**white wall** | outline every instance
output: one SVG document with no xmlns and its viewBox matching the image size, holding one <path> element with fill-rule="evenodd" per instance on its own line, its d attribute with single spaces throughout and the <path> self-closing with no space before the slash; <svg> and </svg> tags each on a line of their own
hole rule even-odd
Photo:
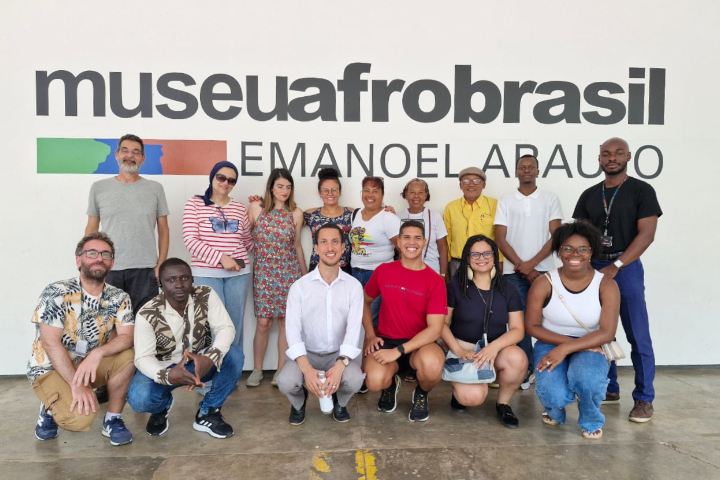
<svg viewBox="0 0 720 480">
<path fill-rule="evenodd" d="M 450 172 L 472 165 L 482 166 L 493 144 L 497 143 L 512 173 L 516 143 L 536 144 L 544 168 L 556 143 L 564 147 L 574 178 L 557 169 L 538 181 L 541 188 L 558 192 L 568 219 L 579 193 L 599 180 L 579 177 L 575 164 L 577 145 L 582 145 L 585 171 L 596 170 L 597 146 L 612 135 L 627 138 L 633 151 L 643 144 L 660 148 L 665 159 L 661 173 L 649 182 L 654 186 L 665 214 L 660 220 L 656 240 L 645 255 L 647 298 L 658 365 L 720 364 L 720 350 L 711 347 L 720 335 L 716 314 L 720 303 L 711 293 L 719 254 L 713 238 L 718 232 L 714 185 L 714 157 L 719 150 L 717 112 L 720 106 L 715 80 L 720 72 L 716 48 L 720 39 L 715 23 L 720 7 L 712 2 L 630 1 L 590 2 L 455 2 L 444 7 L 438 2 L 369 2 L 341 7 L 335 2 L 271 2 L 262 4 L 219 1 L 199 7 L 197 2 L 177 1 L 103 3 L 84 1 L 59 4 L 47 2 L 16 2 L 6 5 L 0 20 L 0 128 L 2 138 L 0 232 L 0 305 L 3 347 L 0 353 L 0 374 L 23 374 L 34 330 L 29 321 L 39 293 L 46 284 L 76 274 L 72 251 L 83 232 L 88 189 L 101 175 L 36 174 L 36 137 L 115 138 L 130 131 L 145 138 L 228 140 L 228 159 L 240 165 L 241 141 L 263 142 L 265 147 L 252 149 L 265 159 L 250 166 L 265 176 L 241 178 L 234 196 L 244 202 L 248 194 L 260 192 L 270 168 L 268 142 L 279 141 L 287 158 L 298 142 L 306 143 L 308 156 L 306 178 L 295 171 L 297 201 L 303 209 L 320 204 L 311 170 L 324 142 L 331 145 L 344 175 L 347 143 L 355 143 L 361 151 L 374 143 L 377 156 L 387 144 L 399 143 L 411 150 L 412 168 L 404 178 L 386 180 L 386 202 L 398 208 L 405 206 L 398 194 L 407 180 L 415 176 L 417 144 L 438 144 L 439 161 L 424 168 L 442 177 L 429 180 L 432 196 L 430 208 L 439 210 L 460 194 L 455 178 L 444 178 L 444 145 L 451 145 Z M 348 63 L 367 62 L 373 67 L 363 80 L 404 79 L 407 85 L 419 79 L 439 80 L 453 92 L 455 65 L 472 65 L 472 80 L 489 80 L 500 86 L 510 81 L 568 81 L 582 89 L 594 82 L 614 82 L 628 90 L 630 68 L 661 68 L 666 72 L 664 125 L 629 125 L 627 117 L 615 124 L 540 124 L 533 116 L 533 106 L 549 97 L 530 94 L 523 99 L 519 124 L 504 123 L 502 114 L 490 124 L 454 123 L 452 109 L 445 119 L 432 123 L 415 122 L 403 112 L 400 94 L 390 99 L 389 122 L 371 122 L 371 93 L 361 93 L 361 122 L 343 122 L 343 94 L 336 93 L 338 122 L 254 121 L 244 109 L 234 120 L 213 120 L 201 111 L 187 120 L 170 120 L 153 111 L 153 118 L 117 118 L 107 106 L 107 116 L 93 118 L 90 87 L 80 86 L 78 116 L 65 117 L 61 83 L 51 86 L 49 116 L 36 116 L 35 71 L 99 71 L 107 81 L 110 72 L 123 72 L 126 104 L 138 101 L 138 73 L 151 72 L 154 80 L 167 72 L 185 72 L 199 83 L 183 89 L 198 97 L 201 82 L 211 74 L 226 73 L 237 79 L 246 95 L 246 75 L 259 75 L 262 107 L 274 104 L 275 77 L 321 77 L 337 83 Z M 182 207 L 187 198 L 206 189 L 206 176 L 156 176 L 165 187 L 170 208 L 171 255 L 189 259 L 180 236 Z M 515 189 L 516 180 L 489 169 L 486 194 L 497 198 Z M 344 179 L 343 204 L 359 207 L 362 172 L 355 163 L 352 177 Z M 245 349 L 249 359 L 255 321 L 250 307 L 246 310 Z M 649 151 L 640 168 L 646 175 L 658 167 Z M 430 93 L 420 97 L 425 111 L 434 108 Z M 271 347 L 264 367 L 274 368 L 276 350 Z M 218 106 L 234 105 L 245 107 L 244 102 L 219 102 Z M 481 98 L 471 103 L 476 110 L 484 108 Z M 401 170 L 395 156 L 389 170 Z M 627 104 L 627 93 L 612 96 Z M 166 103 L 156 91 L 152 102 Z M 583 111 L 596 110 L 581 101 Z M 309 253 L 309 233 L 303 236 Z M 291 91 L 291 100 L 304 94 Z"/>
</svg>

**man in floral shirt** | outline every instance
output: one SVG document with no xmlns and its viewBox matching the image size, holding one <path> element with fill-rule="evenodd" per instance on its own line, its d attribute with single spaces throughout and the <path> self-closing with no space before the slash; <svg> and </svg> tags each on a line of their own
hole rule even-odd
<svg viewBox="0 0 720 480">
<path fill-rule="evenodd" d="M 27 373 L 34 392 L 42 402 L 34 435 L 41 441 L 56 438 L 58 426 L 71 431 L 88 431 L 97 415 L 97 403 L 93 389 L 107 385 L 109 393 L 108 411 L 104 417 L 102 434 L 110 438 L 111 445 L 120 445 L 132 442 L 132 435 L 125 426 L 121 416 L 126 400 L 128 387 L 135 372 L 133 343 L 134 323 L 130 298 L 125 292 L 105 283 L 105 277 L 114 264 L 114 244 L 106 234 L 97 232 L 84 237 L 76 247 L 76 264 L 80 272 L 79 277 L 53 283 L 47 286 L 42 293 L 32 318 L 36 331 Z"/>
</svg>

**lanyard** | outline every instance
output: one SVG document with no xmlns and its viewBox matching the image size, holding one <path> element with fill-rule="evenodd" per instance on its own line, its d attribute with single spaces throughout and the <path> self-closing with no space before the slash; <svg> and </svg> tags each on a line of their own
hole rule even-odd
<svg viewBox="0 0 720 480">
<path fill-rule="evenodd" d="M 609 206 L 606 200 L 605 189 L 605 181 L 602 182 L 602 197 L 604 208 L 606 215 L 604 226 L 604 235 L 607 237 L 610 214 L 613 204 L 615 198 L 620 189 L 624 183 L 629 177 L 626 176 L 621 183 L 614 192 L 609 204 Z"/>
</svg>

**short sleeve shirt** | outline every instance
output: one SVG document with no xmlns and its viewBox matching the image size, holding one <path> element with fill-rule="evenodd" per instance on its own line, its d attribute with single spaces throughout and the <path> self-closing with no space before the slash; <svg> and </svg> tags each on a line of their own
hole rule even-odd
<svg viewBox="0 0 720 480">
<path fill-rule="evenodd" d="M 38 377 L 54 369 L 43 346 L 39 325 L 47 325 L 62 329 L 61 343 L 75 364 L 83 358 L 76 354 L 77 341 L 82 340 L 87 342 L 86 352 L 89 352 L 109 341 L 111 332 L 115 326 L 134 325 L 130 296 L 123 291 L 105 283 L 101 297 L 93 297 L 84 292 L 77 277 L 69 280 L 56 282 L 47 286 L 41 295 L 31 321 L 36 325 L 36 331 L 27 368 L 27 376 L 31 383 Z"/>
<path fill-rule="evenodd" d="M 398 235 L 401 222 L 395 214 L 382 210 L 367 221 L 363 220 L 361 211 L 359 211 L 352 222 L 352 227 L 348 235 L 351 245 L 351 267 L 372 270 L 381 264 L 393 261 L 395 248 L 390 239 Z"/>
<path fill-rule="evenodd" d="M 95 182 L 90 189 L 88 204 L 87 215 L 100 218 L 101 230 L 109 235 L 115 244 L 116 254 L 113 270 L 124 270 L 134 268 L 154 268 L 158 260 L 157 243 L 155 234 L 158 217 L 168 216 L 169 212 L 164 190 L 161 183 L 140 177 L 138 181 L 131 183 L 123 183 L 113 177 Z"/>
<path fill-rule="evenodd" d="M 605 188 L 605 195 L 608 206 L 614 194 L 617 191 L 610 213 L 607 235 L 612 237 L 612 246 L 604 248 L 603 253 L 616 253 L 626 250 L 638 233 L 637 222 L 641 219 L 653 216 L 661 217 L 662 213 L 654 188 L 646 182 L 628 176 L 626 181 L 621 186 L 619 191 L 615 188 Z M 604 234 L 606 215 L 602 199 L 603 181 L 583 192 L 580 196 L 572 216 L 577 220 L 588 220 Z"/>
<path fill-rule="evenodd" d="M 473 284 L 469 290 L 469 298 L 463 298 L 460 284 L 457 278 L 453 278 L 448 285 L 448 307 L 453 309 L 450 330 L 456 338 L 471 343 L 477 343 L 483 336 L 485 304 L 490 298 L 490 291 L 478 290 Z M 523 311 L 523 303 L 517 288 L 509 282 L 505 282 L 505 296 L 496 290 L 493 295 L 491 313 L 488 324 L 488 341 L 491 342 L 507 332 L 510 312 Z"/>
<path fill-rule="evenodd" d="M 423 262 L 438 273 L 440 273 L 440 256 L 437 244 L 438 240 L 447 237 L 447 230 L 443 219 L 440 213 L 426 208 L 421 213 L 413 214 L 406 210 L 398 214 L 401 221 L 414 220 L 418 220 L 424 225 L 427 242 L 426 246 L 423 250 Z"/>
<path fill-rule="evenodd" d="M 390 262 L 377 267 L 365 287 L 365 293 L 371 297 L 375 298 L 382 294 L 377 335 L 382 337 L 396 339 L 411 339 L 427 327 L 427 316 L 435 314 L 447 315 L 447 297 L 445 283 L 441 276 L 429 267 L 419 270 L 411 270 L 403 267 L 401 261 Z"/>
</svg>

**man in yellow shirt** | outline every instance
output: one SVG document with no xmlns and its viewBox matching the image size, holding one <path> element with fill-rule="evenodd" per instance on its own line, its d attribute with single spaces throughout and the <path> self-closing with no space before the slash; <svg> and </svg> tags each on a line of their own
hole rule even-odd
<svg viewBox="0 0 720 480">
<path fill-rule="evenodd" d="M 482 234 L 492 239 L 495 238 L 494 220 L 498 199 L 483 196 L 482 192 L 486 185 L 486 175 L 479 167 L 469 167 L 462 170 L 459 174 L 459 184 L 464 196 L 447 204 L 443 216 L 448 234 L 447 239 L 450 258 L 449 271 L 450 277 L 454 276 L 460 262 L 460 258 L 467 239 L 474 235 Z M 499 260 L 502 261 L 502 254 Z"/>
</svg>

